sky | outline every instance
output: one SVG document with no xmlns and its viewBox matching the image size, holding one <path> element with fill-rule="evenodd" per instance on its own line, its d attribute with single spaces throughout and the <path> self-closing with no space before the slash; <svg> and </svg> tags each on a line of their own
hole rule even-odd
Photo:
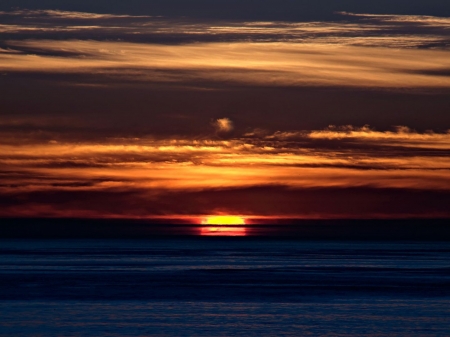
<svg viewBox="0 0 450 337">
<path fill-rule="evenodd" d="M 249 219 L 361 219 L 450 218 L 450 22 L 450 4 L 447 0 L 409 1 L 398 0 L 384 1 L 319 0 L 315 1 L 231 0 L 101 1 L 4 0 L 0 5 L 0 217 L 47 217 L 169 219 L 190 219 L 195 222 L 212 215 L 237 215 Z"/>
</svg>

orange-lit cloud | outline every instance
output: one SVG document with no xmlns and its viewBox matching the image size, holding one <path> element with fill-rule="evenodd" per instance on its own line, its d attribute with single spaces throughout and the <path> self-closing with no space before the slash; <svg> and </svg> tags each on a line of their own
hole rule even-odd
<svg viewBox="0 0 450 337">
<path fill-rule="evenodd" d="M 190 71 L 190 77 L 221 81 L 232 81 L 263 85 L 286 85 L 290 86 L 317 85 L 361 86 L 376 87 L 450 87 L 450 76 L 440 76 L 437 72 L 442 69 L 450 69 L 450 52 L 433 50 L 399 50 L 393 53 L 390 49 L 354 47 L 290 44 L 284 43 L 267 45 L 246 43 L 228 44 L 219 43 L 176 46 L 147 45 L 113 42 L 73 41 L 68 42 L 54 41 L 28 41 L 10 43 L 11 47 L 38 49 L 49 54 L 62 52 L 75 57 L 22 54 L 0 54 L 0 71 L 37 71 L 74 73 L 93 72 L 99 75 L 132 77 L 136 80 L 149 81 L 180 81 L 182 77 L 176 78 L 168 74 L 151 72 L 154 70 L 167 70 Z"/>
<path fill-rule="evenodd" d="M 347 126 L 340 128 L 332 127 L 322 131 L 280 133 L 262 138 L 237 138 L 224 141 L 210 140 L 169 139 L 165 140 L 139 139 L 119 139 L 104 143 L 74 143 L 2 144 L 0 156 L 1 178 L 0 193 L 7 195 L 44 191 L 61 192 L 122 192 L 147 189 L 149 202 L 162 192 L 197 191 L 212 189 L 247 188 L 254 186 L 284 186 L 295 189 L 314 188 L 361 188 L 382 189 L 390 188 L 446 191 L 450 191 L 450 133 L 417 133 L 403 128 L 390 132 L 376 132 L 367 127 L 359 128 Z M 316 143 L 318 139 L 325 139 L 333 143 Z"/>
<path fill-rule="evenodd" d="M 419 24 L 436 27 L 445 28 L 450 28 L 450 18 L 446 17 L 440 17 L 421 15 L 405 15 L 383 14 L 364 14 L 358 13 L 340 12 L 341 15 L 351 16 L 356 17 L 363 18 L 367 21 L 377 22 L 396 23 Z"/>
<path fill-rule="evenodd" d="M 56 33 L 81 35 L 86 39 L 108 38 L 114 36 L 124 38 L 141 38 L 148 43 L 149 39 L 167 39 L 178 42 L 201 42 L 205 40 L 211 41 L 211 37 L 215 37 L 216 41 L 239 42 L 247 41 L 266 42 L 323 43 L 328 44 L 403 48 L 407 47 L 412 48 L 420 47 L 449 48 L 450 42 L 447 32 L 449 18 L 414 15 L 392 15 L 358 14 L 342 12 L 336 17 L 338 20 L 331 22 L 311 21 L 303 22 L 266 21 L 195 21 L 184 18 L 173 19 L 160 17 L 89 13 L 54 10 L 22 10 L 0 12 L 0 17 L 8 18 L 8 22 L 0 26 L 0 31 L 11 34 L 37 34 L 41 38 Z"/>
<path fill-rule="evenodd" d="M 233 122 L 228 118 L 221 118 L 219 119 L 218 119 L 213 122 L 213 126 L 214 126 L 217 132 L 222 133 L 226 133 L 232 131 L 234 127 L 233 124 Z"/>
<path fill-rule="evenodd" d="M 100 19 L 123 18 L 149 18 L 152 16 L 135 16 L 120 14 L 106 14 L 83 12 L 72 11 L 56 10 L 41 10 L 19 9 L 15 9 L 10 11 L 0 11 L 0 15 L 7 16 L 15 16 L 24 17 L 27 19 L 31 19 L 40 17 L 49 18 L 81 19 Z"/>
</svg>

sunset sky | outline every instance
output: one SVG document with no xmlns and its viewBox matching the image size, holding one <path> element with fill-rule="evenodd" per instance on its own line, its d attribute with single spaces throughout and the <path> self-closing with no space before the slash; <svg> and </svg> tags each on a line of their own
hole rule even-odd
<svg viewBox="0 0 450 337">
<path fill-rule="evenodd" d="M 7 0 L 0 3 L 0 217 L 40 217 L 182 219 L 201 220 L 212 215 L 234 215 L 250 219 L 313 219 L 450 218 L 450 6 L 447 0 L 411 1 L 335 1 L 241 0 L 93 1 Z"/>
</svg>

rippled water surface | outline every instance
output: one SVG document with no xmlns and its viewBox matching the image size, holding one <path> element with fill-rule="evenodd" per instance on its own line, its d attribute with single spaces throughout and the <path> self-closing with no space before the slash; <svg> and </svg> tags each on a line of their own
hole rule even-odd
<svg viewBox="0 0 450 337">
<path fill-rule="evenodd" d="M 446 243 L 372 243 L 310 242 L 237 238 L 231 239 L 195 239 L 191 238 L 138 241 L 96 240 L 0 241 L 0 336 L 307 336 L 450 336 L 450 245 Z"/>
</svg>

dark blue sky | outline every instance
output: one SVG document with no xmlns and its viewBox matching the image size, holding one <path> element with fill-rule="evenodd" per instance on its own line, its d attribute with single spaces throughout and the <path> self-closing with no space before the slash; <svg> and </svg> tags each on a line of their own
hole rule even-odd
<svg viewBox="0 0 450 337">
<path fill-rule="evenodd" d="M 44 9 L 54 9 L 106 13 L 119 13 L 173 16 L 186 16 L 196 18 L 218 19 L 273 20 L 324 20 L 332 18 L 335 11 L 346 11 L 360 13 L 428 15 L 441 16 L 450 16 L 449 0 L 380 0 L 372 1 L 350 0 L 216 0 L 132 0 L 125 1 L 116 0 L 2 0 L 0 4 L 0 10 L 9 10 L 13 8 Z"/>
</svg>

